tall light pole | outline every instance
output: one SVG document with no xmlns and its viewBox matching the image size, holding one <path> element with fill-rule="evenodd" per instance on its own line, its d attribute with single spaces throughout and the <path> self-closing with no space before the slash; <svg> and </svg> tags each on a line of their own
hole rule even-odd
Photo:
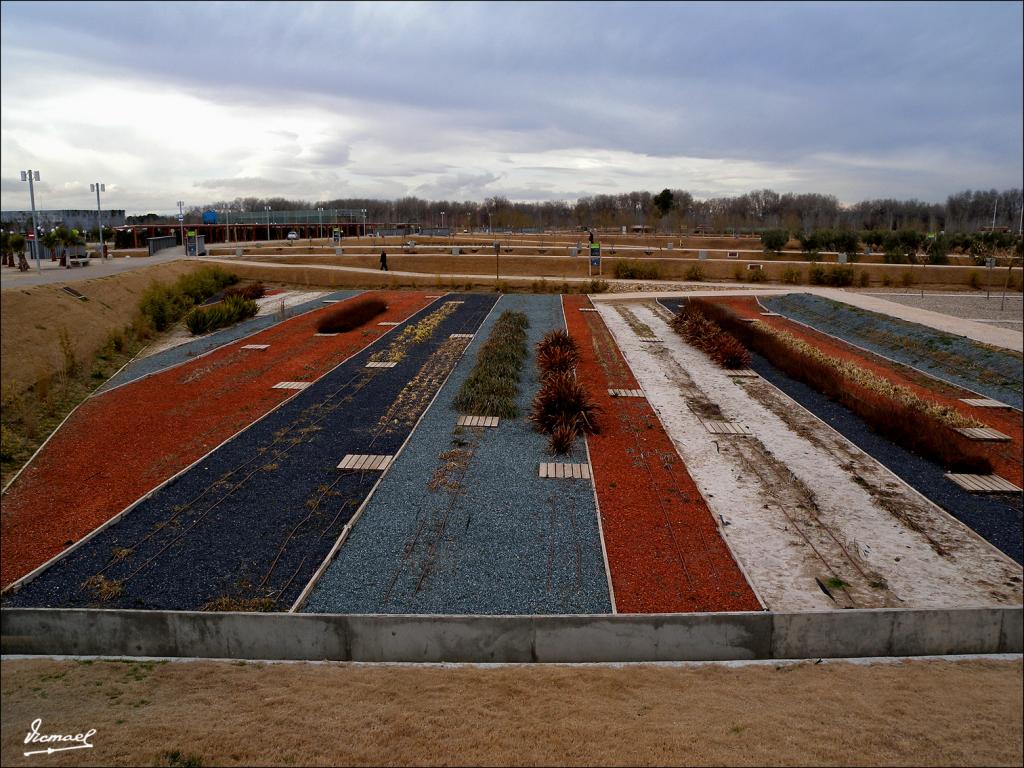
<svg viewBox="0 0 1024 768">
<path fill-rule="evenodd" d="M 34 199 L 34 186 L 33 182 L 41 180 L 39 172 L 30 169 L 21 172 L 20 176 L 22 181 L 28 181 L 29 185 L 32 216 L 32 229 L 31 248 L 37 264 L 37 270 L 41 275 L 41 269 L 37 239 L 38 239 L 37 217 Z"/>
<path fill-rule="evenodd" d="M 187 245 L 185 240 L 183 207 L 184 203 L 180 200 L 176 202 L 179 208 L 179 214 L 178 218 L 180 227 L 181 241 L 186 257 L 187 255 Z"/>
<path fill-rule="evenodd" d="M 322 224 L 322 219 L 323 207 L 317 207 L 318 212 L 319 232 L 319 239 L 323 239 Z"/>
<path fill-rule="evenodd" d="M 224 214 L 225 212 L 225 243 L 228 244 L 230 243 L 230 208 L 226 208 Z"/>
<path fill-rule="evenodd" d="M 362 234 L 364 238 L 366 236 L 367 214 L 367 209 L 362 209 L 363 226 L 363 230 Z"/>
<path fill-rule="evenodd" d="M 445 225 L 445 211 L 440 211 L 441 221 L 441 228 L 443 229 L 445 228 L 444 223 Z"/>
<path fill-rule="evenodd" d="M 271 238 L 270 233 L 270 212 L 271 208 L 268 204 L 263 207 L 265 208 L 267 223 L 267 239 L 269 242 Z"/>
<path fill-rule="evenodd" d="M 100 192 L 105 190 L 105 184 L 97 182 L 90 185 L 90 191 L 96 191 L 97 209 L 97 215 L 100 251 L 102 258 L 106 259 L 106 251 L 104 247 L 102 217 L 100 199 Z"/>
</svg>

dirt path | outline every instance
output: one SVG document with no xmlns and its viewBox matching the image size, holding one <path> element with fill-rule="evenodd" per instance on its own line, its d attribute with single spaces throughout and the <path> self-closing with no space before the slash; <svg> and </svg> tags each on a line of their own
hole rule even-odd
<svg viewBox="0 0 1024 768">
<path fill-rule="evenodd" d="M 9 660 L 2 663 L 2 764 L 7 765 L 951 765 L 1021 765 L 1022 755 L 1022 663 L 1017 660 L 912 661 L 868 664 L 802 662 L 797 664 L 666 666 L 575 666 L 428 667 L 336 664 L 157 663 Z M 76 733 L 95 728 L 92 749 L 24 758 L 26 733 L 37 717 L 43 733 Z"/>
<path fill-rule="evenodd" d="M 1021 569 L 936 506 L 924 499 L 869 457 L 762 380 L 734 379 L 673 333 L 654 309 L 633 305 L 636 322 L 651 327 L 664 344 L 643 343 L 615 309 L 602 305 L 600 310 L 701 489 L 724 526 L 724 534 L 770 608 L 778 610 L 847 607 L 925 607 L 1012 604 L 1021 603 Z M 750 436 L 710 434 L 702 422 L 710 419 L 740 423 L 750 429 Z"/>
</svg>

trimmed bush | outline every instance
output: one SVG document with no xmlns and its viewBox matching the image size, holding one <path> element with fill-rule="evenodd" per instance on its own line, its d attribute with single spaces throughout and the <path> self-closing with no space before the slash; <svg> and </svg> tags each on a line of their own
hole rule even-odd
<svg viewBox="0 0 1024 768">
<path fill-rule="evenodd" d="M 795 267 L 786 267 L 782 274 L 782 282 L 784 283 L 797 285 L 802 283 L 802 273 L 800 269 Z"/>
<path fill-rule="evenodd" d="M 323 315 L 317 323 L 317 330 L 321 333 L 344 333 L 356 328 L 382 313 L 387 309 L 387 303 L 378 298 L 365 298 L 351 302 L 347 302 Z"/>
<path fill-rule="evenodd" d="M 521 312 L 506 311 L 499 317 L 486 341 L 480 348 L 474 368 L 462 385 L 452 404 L 457 410 L 467 415 L 496 416 L 500 418 L 516 418 L 520 414 L 516 402 L 521 371 L 527 355 L 526 333 L 529 323 L 527 316 Z"/>
<path fill-rule="evenodd" d="M 700 265 L 692 265 L 685 271 L 684 279 L 688 281 L 703 281 L 705 276 L 703 270 Z"/>
<path fill-rule="evenodd" d="M 620 279 L 658 280 L 662 278 L 660 266 L 654 263 L 648 264 L 636 261 L 628 260 L 617 260 L 613 266 L 613 273 L 615 278 Z"/>
</svg>

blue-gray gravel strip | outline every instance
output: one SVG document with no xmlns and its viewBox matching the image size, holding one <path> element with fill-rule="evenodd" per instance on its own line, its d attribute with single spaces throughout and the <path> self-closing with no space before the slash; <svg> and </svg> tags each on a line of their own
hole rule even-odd
<svg viewBox="0 0 1024 768">
<path fill-rule="evenodd" d="M 341 291 L 285 309 L 283 318 L 279 313 L 254 317 L 232 326 L 156 354 L 131 362 L 94 392 L 93 396 L 185 362 L 232 342 L 266 329 L 293 317 L 324 307 L 327 300 L 340 301 L 362 293 L 362 291 Z"/>
<path fill-rule="evenodd" d="M 822 297 L 806 294 L 790 294 L 784 296 L 761 298 L 762 304 L 773 311 L 881 355 L 913 367 L 956 386 L 966 388 L 1019 409 L 1024 405 L 1024 371 L 1020 354 L 988 346 L 970 339 L 876 313 Z"/>
<path fill-rule="evenodd" d="M 534 345 L 548 329 L 565 327 L 559 296 L 505 295 L 489 315 L 464 356 L 395 463 L 387 473 L 349 537 L 303 607 L 305 612 L 417 614 L 521 614 L 610 613 L 611 608 L 591 480 L 540 479 L 537 464 L 546 461 L 587 461 L 581 442 L 573 459 L 549 457 L 546 438 L 533 431 L 525 417 L 501 421 L 497 428 L 457 428 L 453 400 L 475 364 L 477 353 L 502 311 L 523 311 L 528 317 L 529 358 L 523 368 L 518 404 L 525 415 L 538 388 Z M 438 475 L 445 462 L 439 455 L 456 449 L 473 453 L 464 476 L 457 470 Z M 431 481 L 442 480 L 450 486 L 430 490 Z"/>
</svg>

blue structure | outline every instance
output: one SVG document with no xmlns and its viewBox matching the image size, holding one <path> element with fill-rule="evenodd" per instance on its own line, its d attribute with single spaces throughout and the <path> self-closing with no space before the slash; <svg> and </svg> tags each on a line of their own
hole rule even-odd
<svg viewBox="0 0 1024 768">
<path fill-rule="evenodd" d="M 202 218 L 202 224 L 218 224 L 218 215 L 216 211 L 212 210 L 208 210 L 203 213 Z"/>
</svg>

